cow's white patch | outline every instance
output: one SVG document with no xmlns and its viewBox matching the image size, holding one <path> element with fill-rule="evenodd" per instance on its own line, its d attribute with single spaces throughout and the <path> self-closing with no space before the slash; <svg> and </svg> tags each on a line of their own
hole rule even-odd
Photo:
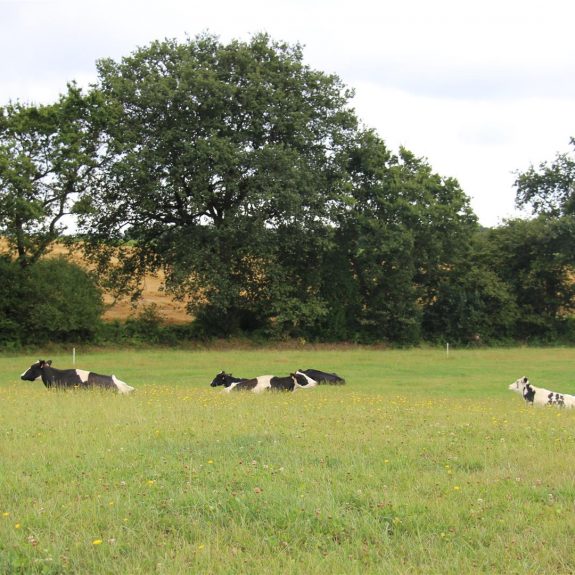
<svg viewBox="0 0 575 575">
<path fill-rule="evenodd" d="M 237 382 L 233 382 L 228 386 L 223 388 L 225 389 L 221 390 L 226 393 L 230 393 L 240 382 L 239 381 Z"/>
<path fill-rule="evenodd" d="M 296 388 L 303 388 L 305 389 L 314 387 L 318 385 L 318 382 L 310 377 L 306 374 L 298 370 L 295 375 L 300 375 L 304 377 L 306 379 L 307 383 L 307 384 L 302 386 L 297 380 L 298 379 L 295 380 L 296 386 Z"/>
<path fill-rule="evenodd" d="M 271 379 L 275 376 L 271 375 L 265 375 L 254 378 L 257 382 L 255 386 L 249 390 L 250 392 L 257 393 L 263 392 L 267 389 L 271 388 Z M 228 393 L 232 391 L 238 384 L 245 383 L 241 381 L 239 382 L 234 382 L 223 390 Z"/>
<path fill-rule="evenodd" d="M 116 386 L 118 390 L 118 392 L 124 394 L 128 394 L 134 391 L 134 387 L 130 386 L 124 382 L 120 380 L 114 375 L 111 376 L 113 382 Z"/>
<path fill-rule="evenodd" d="M 84 370 L 77 369 L 75 370 L 82 383 L 86 383 L 88 382 L 89 374 L 91 372 Z"/>
<path fill-rule="evenodd" d="M 266 390 L 271 388 L 271 379 L 275 376 L 271 375 L 266 375 L 262 376 L 256 377 L 257 381 L 257 385 L 251 390 L 255 393 L 259 393 Z"/>
</svg>

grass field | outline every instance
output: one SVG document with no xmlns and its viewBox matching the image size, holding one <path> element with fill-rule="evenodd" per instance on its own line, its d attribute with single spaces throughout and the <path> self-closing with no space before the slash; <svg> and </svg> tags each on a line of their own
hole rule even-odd
<svg viewBox="0 0 575 575">
<path fill-rule="evenodd" d="M 575 411 L 528 407 L 506 386 L 524 374 L 535 384 L 575 394 L 574 349 L 452 350 L 448 357 L 444 350 L 304 349 L 291 350 L 125 351 L 78 354 L 78 367 L 116 375 L 137 389 L 130 397 L 101 392 L 48 392 L 40 382 L 21 382 L 19 376 L 37 357 L 0 356 L 0 574 L 348 574 L 575 573 Z M 208 384 L 222 368 L 237 375 L 279 374 L 310 367 L 335 371 L 348 378 L 346 387 L 322 387 L 290 394 L 224 394 Z M 71 367 L 71 356 L 52 357 L 55 367 Z"/>
</svg>

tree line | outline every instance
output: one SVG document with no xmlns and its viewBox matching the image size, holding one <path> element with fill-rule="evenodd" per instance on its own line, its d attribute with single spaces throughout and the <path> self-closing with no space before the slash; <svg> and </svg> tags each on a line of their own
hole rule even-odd
<svg viewBox="0 0 575 575">
<path fill-rule="evenodd" d="M 22 342 L 96 337 L 102 288 L 124 297 L 137 297 L 144 274 L 164 271 L 168 293 L 185 301 L 193 321 L 193 337 L 225 337 L 245 332 L 267 338 L 305 338 L 312 341 L 388 342 L 405 346 L 425 341 L 475 342 L 575 340 L 572 312 L 574 304 L 574 161 L 567 153 L 517 176 L 517 204 L 533 208 L 533 218 L 508 221 L 493 229 L 480 228 L 467 196 L 455 179 L 436 174 L 428 162 L 403 147 L 394 153 L 376 132 L 363 125 L 352 107 L 353 92 L 336 76 L 306 66 L 302 47 L 274 41 L 266 34 L 224 44 L 215 36 L 204 34 L 184 42 L 156 41 L 117 61 L 104 59 L 97 62 L 98 80 L 86 91 L 71 83 L 56 102 L 44 106 L 17 102 L 0 108 L 0 232 L 4 239 L 0 313 L 1 341 Z M 69 270 L 72 264 L 42 259 L 55 241 L 73 241 L 92 265 L 93 272 Z"/>
</svg>

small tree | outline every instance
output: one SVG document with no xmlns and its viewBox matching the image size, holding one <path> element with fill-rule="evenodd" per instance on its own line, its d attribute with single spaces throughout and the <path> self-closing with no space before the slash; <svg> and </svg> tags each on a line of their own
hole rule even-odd
<svg viewBox="0 0 575 575">
<path fill-rule="evenodd" d="M 518 298 L 524 312 L 522 319 L 524 332 L 542 334 L 552 337 L 574 310 L 575 278 L 575 157 L 566 153 L 557 155 L 552 163 L 542 163 L 536 168 L 532 166 L 528 171 L 518 174 L 516 181 L 516 201 L 519 206 L 531 206 L 532 210 L 538 217 L 531 222 L 509 222 L 507 228 L 520 236 L 506 239 L 512 246 L 517 260 L 510 262 L 510 269 L 519 272 L 509 280 L 516 283 Z M 571 137 L 570 143 L 575 149 L 575 139 Z"/>
<path fill-rule="evenodd" d="M 555 216 L 575 215 L 575 159 L 566 153 L 557 155 L 554 161 L 549 164 L 545 162 L 540 164 L 537 169 L 533 166 L 524 173 L 519 173 L 515 183 L 516 191 L 516 201 L 519 207 L 531 206 L 534 213 Z M 570 143 L 575 149 L 575 138 L 571 138 Z"/>
<path fill-rule="evenodd" d="M 575 227 L 573 217 L 552 218 L 543 215 L 531 220 L 512 220 L 497 228 L 488 231 L 479 249 L 479 259 L 482 264 L 497 274 L 509 287 L 518 307 L 515 335 L 518 339 L 541 338 L 552 339 L 559 333 L 563 321 L 569 317 L 575 307 L 575 284 L 573 280 L 573 239 L 575 235 Z"/>
<path fill-rule="evenodd" d="M 51 244 L 60 238 L 71 221 L 65 219 L 81 206 L 84 195 L 97 178 L 97 169 L 104 161 L 106 150 L 102 136 L 101 128 L 105 111 L 96 91 L 84 96 L 76 86 L 70 85 L 67 92 L 55 104 L 39 106 L 16 103 L 0 109 L 0 233 L 8 240 L 10 249 L 15 250 L 19 265 L 23 268 L 35 262 L 45 254 Z"/>
</svg>

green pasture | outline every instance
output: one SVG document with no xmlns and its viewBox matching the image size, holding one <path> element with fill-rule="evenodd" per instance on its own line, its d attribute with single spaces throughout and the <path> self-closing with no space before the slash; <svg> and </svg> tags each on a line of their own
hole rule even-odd
<svg viewBox="0 0 575 575">
<path fill-rule="evenodd" d="M 5 574 L 348 574 L 575 573 L 575 411 L 528 407 L 506 386 L 524 374 L 536 385 L 575 394 L 574 349 L 468 349 L 390 350 L 343 347 L 327 348 L 176 351 L 154 350 L 78 353 L 77 367 L 116 375 L 137 389 L 131 397 L 98 391 L 48 392 L 40 382 L 23 382 L 19 376 L 37 356 L 0 356 L 0 573 Z M 310 367 L 335 371 L 347 378 L 347 386 L 323 386 L 290 394 L 226 394 L 208 384 L 220 369 L 244 376 L 274 373 L 279 375 Z M 71 352 L 52 357 L 55 367 L 71 367 Z"/>
</svg>

